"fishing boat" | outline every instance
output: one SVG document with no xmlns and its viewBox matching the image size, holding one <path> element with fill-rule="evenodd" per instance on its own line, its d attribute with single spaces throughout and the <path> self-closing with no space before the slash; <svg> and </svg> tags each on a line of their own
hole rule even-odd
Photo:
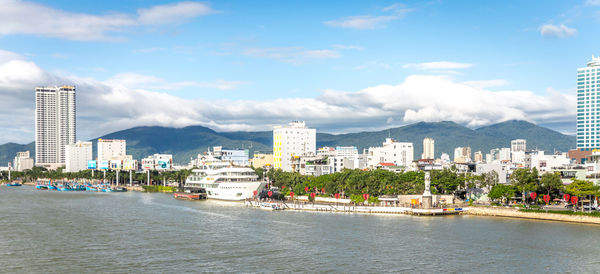
<svg viewBox="0 0 600 274">
<path fill-rule="evenodd" d="M 74 189 L 72 187 L 68 186 L 62 186 L 58 187 L 58 190 L 61 191 L 73 191 Z"/>
<path fill-rule="evenodd" d="M 112 192 L 127 192 L 127 188 L 123 187 L 114 187 L 116 188 L 112 188 Z"/>
<path fill-rule="evenodd" d="M 55 185 L 52 184 L 48 185 L 48 190 L 58 190 L 58 187 Z"/>
<path fill-rule="evenodd" d="M 83 185 L 76 185 L 72 187 L 72 190 L 75 191 L 86 191 L 86 187 Z"/>
<path fill-rule="evenodd" d="M 36 189 L 41 190 L 46 190 L 48 189 L 48 185 L 41 184 L 37 184 L 36 187 Z"/>
<path fill-rule="evenodd" d="M 86 186 L 85 189 L 87 191 L 93 192 L 97 192 L 99 191 L 97 187 L 91 186 Z"/>
<path fill-rule="evenodd" d="M 15 181 L 8 183 L 5 184 L 8 186 L 21 186 L 23 185 L 19 182 Z"/>
</svg>

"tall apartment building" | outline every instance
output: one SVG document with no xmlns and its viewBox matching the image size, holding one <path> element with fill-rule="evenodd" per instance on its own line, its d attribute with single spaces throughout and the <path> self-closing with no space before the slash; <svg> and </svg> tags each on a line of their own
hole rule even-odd
<svg viewBox="0 0 600 274">
<path fill-rule="evenodd" d="M 526 140 L 524 139 L 517 139 L 511 141 L 511 151 L 513 152 L 522 151 L 526 151 Z"/>
<path fill-rule="evenodd" d="M 593 149 L 600 148 L 600 57 L 596 57 L 592 56 L 592 60 L 587 63 L 587 67 L 577 69 L 577 149 L 582 151 L 584 150 L 588 151 Z"/>
<path fill-rule="evenodd" d="M 123 160 L 126 156 L 126 140 L 118 140 L 116 139 L 112 140 L 98 139 L 97 145 L 98 149 L 98 162 L 103 161 L 114 160 L 119 159 Z"/>
<path fill-rule="evenodd" d="M 66 145 L 75 143 L 76 135 L 76 99 L 74 86 L 63 86 L 59 87 L 36 87 L 36 99 L 35 120 L 36 164 L 50 168 L 55 168 L 65 163 L 65 155 L 64 150 Z"/>
<path fill-rule="evenodd" d="M 278 168 L 284 171 L 292 171 L 292 156 L 316 155 L 316 129 L 311 129 L 306 126 L 305 122 L 294 121 L 285 126 L 275 127 L 273 131 L 273 146 L 274 168 Z"/>
<path fill-rule="evenodd" d="M 92 142 L 85 142 L 79 141 L 74 144 L 70 144 L 65 146 L 65 172 L 78 172 L 87 169 L 88 161 L 92 160 Z"/>
<path fill-rule="evenodd" d="M 476 151 L 474 154 L 474 162 L 479 163 L 483 162 L 483 155 L 481 151 Z"/>
<path fill-rule="evenodd" d="M 435 159 L 435 151 L 434 153 L 435 142 L 433 138 L 424 138 L 423 141 L 423 153 L 421 158 L 424 159 Z"/>
</svg>

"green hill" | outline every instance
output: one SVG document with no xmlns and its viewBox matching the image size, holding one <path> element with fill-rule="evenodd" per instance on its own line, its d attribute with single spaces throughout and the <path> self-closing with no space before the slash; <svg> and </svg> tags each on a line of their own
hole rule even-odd
<svg viewBox="0 0 600 274">
<path fill-rule="evenodd" d="M 510 147 L 510 141 L 514 139 L 527 139 L 527 148 L 536 148 L 550 152 L 559 151 L 567 151 L 575 146 L 575 137 L 562 134 L 558 132 L 523 121 L 509 121 L 475 129 L 471 129 L 453 122 L 444 121 L 432 123 L 421 122 L 401 127 L 388 129 L 380 131 L 338 134 L 317 133 L 317 146 L 355 146 L 360 150 L 373 146 L 380 146 L 386 137 L 391 137 L 399 141 L 412 142 L 415 148 L 415 159 L 421 158 L 423 137 L 431 137 L 435 139 L 435 154 L 438 158 L 443 151 L 453 156 L 454 147 L 465 146 L 470 146 L 473 152 L 481 150 L 485 155 L 492 148 Z M 179 164 L 188 163 L 191 158 L 213 146 L 222 146 L 226 148 L 246 148 L 255 151 L 272 151 L 272 131 L 246 132 L 218 132 L 202 126 L 191 126 L 183 128 L 149 127 L 137 127 L 108 134 L 100 137 L 104 139 L 127 139 L 127 153 L 132 155 L 136 160 L 155 153 L 165 153 L 174 155 L 174 161 Z M 4 166 L 13 159 L 17 151 L 30 150 L 34 155 L 34 143 L 23 145 L 9 143 L 0 146 L 0 164 Z M 97 137 L 94 141 L 94 155 L 95 155 Z"/>
</svg>

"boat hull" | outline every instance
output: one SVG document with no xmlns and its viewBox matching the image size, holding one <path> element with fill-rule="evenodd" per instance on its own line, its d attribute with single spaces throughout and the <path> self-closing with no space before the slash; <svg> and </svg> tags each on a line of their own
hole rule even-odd
<svg viewBox="0 0 600 274">
<path fill-rule="evenodd" d="M 266 182 L 247 182 L 235 183 L 221 183 L 216 187 L 207 187 L 206 190 L 207 194 L 207 198 L 212 199 L 224 200 L 229 201 L 242 201 L 254 197 L 254 191 L 258 191 L 256 192 L 259 193 L 263 190 L 266 185 Z"/>
</svg>

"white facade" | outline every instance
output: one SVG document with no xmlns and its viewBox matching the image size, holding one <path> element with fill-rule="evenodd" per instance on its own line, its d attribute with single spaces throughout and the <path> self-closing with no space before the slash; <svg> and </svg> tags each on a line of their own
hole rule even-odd
<svg viewBox="0 0 600 274">
<path fill-rule="evenodd" d="M 498 163 L 487 163 L 485 164 L 477 164 L 476 166 L 476 170 L 475 174 L 479 175 L 493 171 L 495 171 L 498 175 L 498 183 L 502 184 L 506 184 L 509 183 L 509 176 L 510 166 L 506 164 Z"/>
<path fill-rule="evenodd" d="M 65 163 L 65 172 L 78 172 L 82 170 L 86 170 L 87 168 L 88 161 L 92 160 L 92 142 L 86 142 L 78 141 L 77 143 L 68 145 L 65 146 L 65 156 L 66 154 Z"/>
<path fill-rule="evenodd" d="M 368 157 L 368 167 L 372 169 L 376 167 L 379 163 L 392 163 L 396 166 L 400 166 L 409 167 L 413 160 L 414 156 L 414 151 L 413 144 L 408 142 L 398 142 L 390 138 L 386 138 L 386 141 L 384 142 L 382 147 L 370 147 Z"/>
<path fill-rule="evenodd" d="M 423 141 L 423 153 L 421 157 L 423 159 L 435 159 L 435 140 L 432 138 L 424 138 Z"/>
<path fill-rule="evenodd" d="M 600 81 L 600 57 L 596 57 L 592 56 L 592 60 L 588 62 L 586 67 L 577 69 L 577 148 L 592 149 L 600 148 L 600 124 L 600 119 L 597 119 L 598 114 L 600 114 L 600 103 L 596 100 L 600 93 L 600 86 L 597 81 Z"/>
<path fill-rule="evenodd" d="M 442 153 L 440 158 L 441 162 L 442 165 L 446 165 L 450 164 L 451 161 L 450 156 L 450 155 L 446 153 Z"/>
<path fill-rule="evenodd" d="M 98 161 L 104 161 L 120 159 L 123 160 L 126 156 L 126 140 L 110 140 L 98 139 L 97 147 L 98 149 Z"/>
<path fill-rule="evenodd" d="M 274 168 L 279 168 L 285 171 L 292 171 L 292 157 L 299 156 L 312 155 L 316 155 L 316 129 L 309 129 L 304 122 L 293 121 L 286 126 L 276 127 L 273 131 L 273 146 Z"/>
<path fill-rule="evenodd" d="M 521 165 L 525 164 L 525 159 L 526 159 L 525 155 L 526 155 L 525 151 L 512 151 L 511 154 L 511 162 L 514 164 Z"/>
<path fill-rule="evenodd" d="M 23 171 L 29 169 L 29 170 L 33 168 L 34 164 L 34 159 L 30 158 L 30 154 L 29 150 L 24 152 L 18 152 L 16 156 L 13 161 L 13 166 L 14 170 L 19 171 Z"/>
<path fill-rule="evenodd" d="M 530 168 L 536 168 L 540 174 L 547 172 L 549 172 L 553 169 L 559 168 L 563 168 L 569 166 L 571 160 L 567 157 L 566 153 L 551 155 L 545 155 L 543 151 L 532 151 L 526 155 L 527 167 Z"/>
<path fill-rule="evenodd" d="M 76 133 L 76 106 L 75 87 L 71 86 L 63 86 L 59 87 L 36 87 L 36 94 L 35 122 L 36 162 L 37 165 L 49 167 L 53 168 L 61 164 L 65 164 L 65 153 L 64 149 L 66 145 L 75 143 Z"/>
<path fill-rule="evenodd" d="M 500 148 L 499 153 L 499 161 L 511 161 L 511 152 L 510 148 Z"/>
<path fill-rule="evenodd" d="M 511 150 L 512 152 L 523 151 L 523 152 L 526 151 L 526 140 L 524 139 L 517 139 L 511 141 Z"/>
</svg>

